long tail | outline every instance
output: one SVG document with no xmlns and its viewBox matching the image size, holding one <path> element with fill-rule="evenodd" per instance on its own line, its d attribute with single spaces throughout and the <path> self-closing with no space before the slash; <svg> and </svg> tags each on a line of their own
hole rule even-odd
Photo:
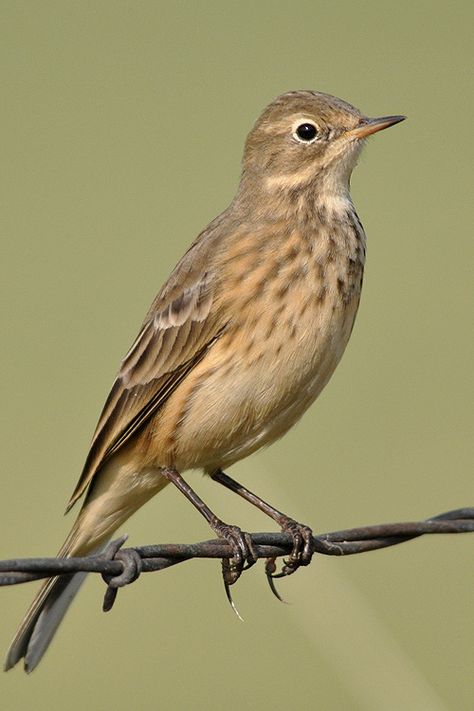
<svg viewBox="0 0 474 711">
<path fill-rule="evenodd" d="M 24 670 L 31 673 L 40 661 L 54 636 L 57 629 L 84 580 L 87 574 L 81 572 L 70 576 L 59 576 L 46 580 L 37 593 L 18 629 L 8 651 L 4 666 L 5 672 L 13 667 L 20 659 L 24 658 Z M 91 551 L 91 546 L 74 546 L 80 524 L 81 516 L 79 516 L 70 534 L 56 557 L 68 557 L 72 555 L 84 555 L 99 551 L 104 546 L 104 542 Z"/>
<path fill-rule="evenodd" d="M 158 474 L 151 478 L 145 476 L 131 482 L 129 468 L 116 461 L 105 467 L 89 492 L 77 519 L 57 557 L 83 556 L 96 552 L 102 549 L 117 528 L 135 511 L 168 482 Z M 85 578 L 87 573 L 78 573 L 71 576 L 54 577 L 46 581 L 40 589 L 28 610 L 9 648 L 4 666 L 5 672 L 13 667 L 23 657 L 25 672 L 31 672 L 40 662 L 68 608 Z"/>
<path fill-rule="evenodd" d="M 27 673 L 31 672 L 38 664 L 50 643 L 69 606 L 85 578 L 86 573 L 79 573 L 70 578 L 55 578 L 48 580 L 34 600 L 19 628 L 9 649 L 4 666 L 5 671 L 11 669 L 18 661 L 24 657 L 24 668 Z"/>
</svg>

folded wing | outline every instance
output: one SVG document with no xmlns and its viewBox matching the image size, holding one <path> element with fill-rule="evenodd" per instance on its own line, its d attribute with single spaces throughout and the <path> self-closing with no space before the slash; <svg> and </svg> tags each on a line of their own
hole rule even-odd
<svg viewBox="0 0 474 711">
<path fill-rule="evenodd" d="M 144 424 L 164 403 L 225 329 L 225 325 L 215 312 L 213 295 L 215 284 L 215 277 L 207 268 L 209 264 L 207 257 L 213 242 L 200 238 L 189 250 L 178 265 L 156 298 L 135 341 L 123 361 L 119 372 L 101 414 L 81 476 L 67 507 L 68 511 L 84 492 L 103 463 L 137 432 Z"/>
</svg>

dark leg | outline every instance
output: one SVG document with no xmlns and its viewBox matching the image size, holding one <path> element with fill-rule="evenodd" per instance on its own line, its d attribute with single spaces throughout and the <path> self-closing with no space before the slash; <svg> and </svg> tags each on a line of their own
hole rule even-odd
<svg viewBox="0 0 474 711">
<path fill-rule="evenodd" d="M 228 589 L 229 586 L 235 583 L 243 571 L 255 563 L 256 559 L 249 534 L 242 532 L 240 528 L 225 523 L 216 516 L 176 470 L 166 468 L 162 470 L 162 474 L 180 490 L 205 518 L 211 528 L 219 537 L 223 538 L 232 546 L 233 558 L 223 559 L 222 564 L 224 582 L 229 600 L 232 604 Z"/>
<path fill-rule="evenodd" d="M 267 559 L 266 571 L 269 579 L 282 577 L 292 574 L 301 566 L 305 566 L 310 563 L 314 551 L 312 530 L 307 526 L 298 523 L 273 507 L 220 470 L 211 475 L 214 480 L 236 493 L 259 509 L 274 520 L 280 526 L 282 531 L 290 534 L 293 541 L 293 548 L 289 557 L 285 561 L 281 572 L 275 575 L 275 559 Z M 271 584 L 273 592 L 279 596 Z"/>
</svg>

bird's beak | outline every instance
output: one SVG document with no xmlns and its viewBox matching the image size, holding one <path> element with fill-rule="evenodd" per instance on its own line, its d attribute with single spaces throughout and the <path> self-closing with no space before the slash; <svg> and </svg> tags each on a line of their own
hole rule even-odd
<svg viewBox="0 0 474 711">
<path fill-rule="evenodd" d="M 402 115 L 396 115 L 392 116 L 388 116 L 375 118 L 365 118 L 361 120 L 360 125 L 344 134 L 346 137 L 359 139 L 364 138 L 372 134 L 405 120 L 406 117 Z"/>
</svg>

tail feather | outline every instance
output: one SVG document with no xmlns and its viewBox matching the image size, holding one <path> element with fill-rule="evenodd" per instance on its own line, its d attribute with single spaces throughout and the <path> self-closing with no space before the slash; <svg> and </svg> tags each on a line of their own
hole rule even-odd
<svg viewBox="0 0 474 711">
<path fill-rule="evenodd" d="M 156 471 L 145 472 L 139 477 L 135 476 L 135 467 L 126 456 L 121 458 L 117 455 L 106 464 L 87 494 L 86 499 L 67 539 L 59 552 L 57 557 L 84 556 L 101 551 L 116 529 L 150 498 L 167 484 L 167 480 Z M 51 578 L 44 583 L 27 612 L 15 636 L 8 652 L 4 666 L 5 670 L 12 668 L 20 659 L 24 658 L 25 671 L 30 672 L 36 667 L 46 650 L 67 610 L 85 577 L 85 572 Z"/>
<path fill-rule="evenodd" d="M 13 667 L 20 659 L 25 658 L 24 667 L 26 672 L 31 672 L 37 666 L 53 637 L 68 608 L 86 577 L 86 573 L 78 573 L 71 576 L 63 576 L 49 579 L 40 590 L 28 611 L 8 651 L 4 666 L 5 672 Z"/>
<path fill-rule="evenodd" d="M 81 572 L 70 575 L 56 576 L 45 581 L 33 600 L 22 621 L 9 648 L 3 669 L 7 671 L 24 657 L 24 670 L 29 673 L 37 666 L 54 636 L 56 631 L 85 578 L 88 573 Z M 104 542 L 92 549 L 90 545 L 76 546 L 77 541 L 80 516 L 57 555 L 58 559 L 75 555 L 84 555 L 97 552 L 104 548 Z"/>
</svg>

